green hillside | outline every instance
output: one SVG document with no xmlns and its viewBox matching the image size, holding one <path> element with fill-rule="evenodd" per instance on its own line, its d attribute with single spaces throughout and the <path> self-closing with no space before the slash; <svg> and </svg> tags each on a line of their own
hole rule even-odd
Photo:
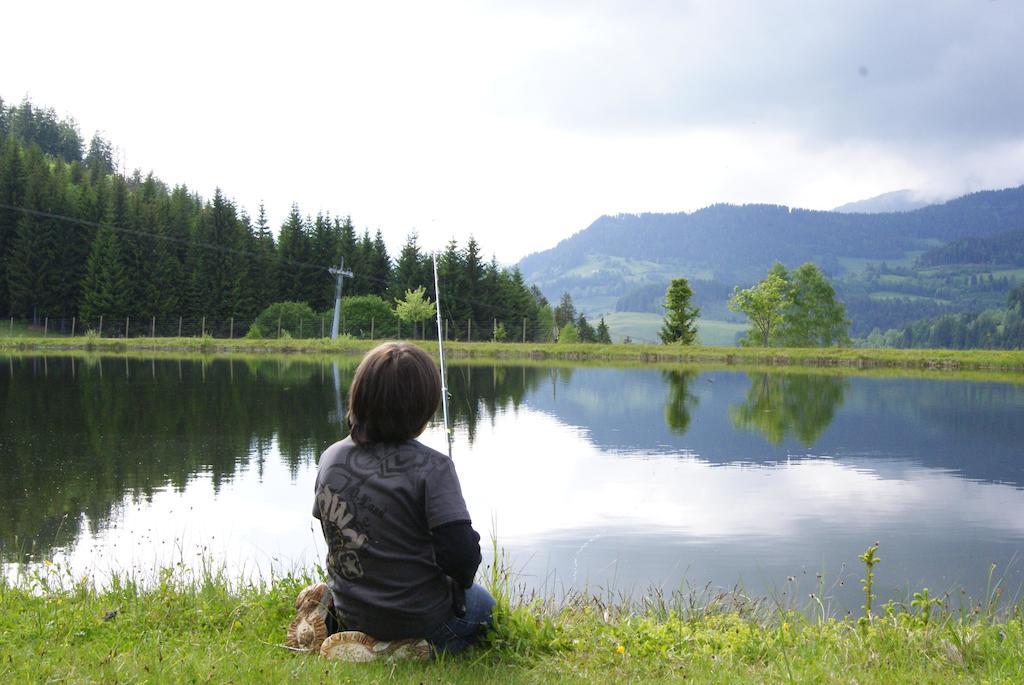
<svg viewBox="0 0 1024 685">
<path fill-rule="evenodd" d="M 870 214 L 813 211 L 770 205 L 717 205 L 691 213 L 605 216 L 548 251 L 526 256 L 519 264 L 526 279 L 537 284 L 552 300 L 566 291 L 588 316 L 641 312 L 660 315 L 664 291 L 672 277 L 686 276 L 693 283 L 694 300 L 706 318 L 732 324 L 743 323 L 725 304 L 734 286 L 747 286 L 760 279 L 775 260 L 791 267 L 810 260 L 819 265 L 835 285 L 839 296 L 846 304 L 853 335 L 863 337 L 875 329 L 899 328 L 914 320 L 955 312 L 972 312 L 1002 306 L 1010 289 L 1024 280 L 1024 191 L 1023 187 L 975 193 L 948 202 L 911 211 Z M 635 330 L 632 322 L 622 330 Z"/>
</svg>

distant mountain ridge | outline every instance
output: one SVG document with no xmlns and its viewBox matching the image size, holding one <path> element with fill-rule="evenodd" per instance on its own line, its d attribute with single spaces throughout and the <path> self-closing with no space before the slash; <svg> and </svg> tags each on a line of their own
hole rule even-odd
<svg viewBox="0 0 1024 685">
<path fill-rule="evenodd" d="M 870 214 L 798 209 L 775 205 L 715 205 L 690 213 L 623 215 L 602 217 L 549 250 L 528 255 L 518 263 L 526 279 L 537 284 L 550 299 L 567 290 L 574 298 L 592 302 L 597 309 L 641 286 L 665 281 L 673 275 L 715 281 L 730 285 L 751 283 L 760 278 L 775 260 L 790 266 L 813 260 L 834 277 L 848 270 L 851 260 L 898 261 L 961 238 L 990 235 L 1024 227 L 1024 186 L 1005 189 L 975 192 L 946 202 L 910 211 Z"/>
<path fill-rule="evenodd" d="M 941 202 L 949 198 L 937 199 L 926 199 L 920 192 L 909 189 L 904 189 L 881 194 L 870 198 L 843 204 L 832 211 L 843 213 L 872 213 L 903 212 L 910 211 Z"/>
</svg>

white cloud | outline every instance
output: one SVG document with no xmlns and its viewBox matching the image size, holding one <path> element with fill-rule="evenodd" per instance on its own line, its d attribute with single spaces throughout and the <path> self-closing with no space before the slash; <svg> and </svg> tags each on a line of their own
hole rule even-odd
<svg viewBox="0 0 1024 685">
<path fill-rule="evenodd" d="M 217 184 L 251 212 L 262 198 L 276 222 L 296 200 L 304 210 L 350 213 L 359 227 L 381 228 L 394 248 L 414 226 L 429 249 L 472 233 L 504 262 L 552 245 L 604 213 L 692 210 L 716 201 L 773 202 L 823 208 L 906 186 L 940 194 L 1024 182 L 1020 106 L 1024 100 L 1018 33 L 1022 13 L 1011 3 L 931 3 L 905 7 L 884 3 L 814 6 L 798 3 L 519 4 L 439 3 L 337 4 L 181 3 L 160 8 L 134 3 L 64 3 L 23 3 L 4 9 L 9 30 L 0 49 L 0 63 L 6 64 L 0 95 L 14 101 L 25 95 L 79 118 L 85 133 L 100 128 L 124 151 L 126 162 L 210 195 Z"/>
</svg>

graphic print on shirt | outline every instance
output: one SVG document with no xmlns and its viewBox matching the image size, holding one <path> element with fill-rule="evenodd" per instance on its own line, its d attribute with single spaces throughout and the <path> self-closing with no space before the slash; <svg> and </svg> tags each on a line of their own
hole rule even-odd
<svg viewBox="0 0 1024 685">
<path fill-rule="evenodd" d="M 348 580 L 354 580 L 363 577 L 363 571 L 358 552 L 364 545 L 367 535 L 351 526 L 357 518 L 357 513 L 353 504 L 344 500 L 328 487 L 324 486 L 316 493 L 324 534 L 328 545 L 327 566 L 330 571 Z"/>
<path fill-rule="evenodd" d="M 384 481 L 402 478 L 409 472 L 425 472 L 434 467 L 428 455 L 421 449 L 405 449 L 380 446 L 375 449 L 351 449 L 335 462 L 324 476 L 324 485 L 317 491 L 317 504 L 325 538 L 328 545 L 327 568 L 335 574 L 349 581 L 364 577 L 364 571 L 359 552 L 366 542 L 371 529 L 371 520 L 383 521 L 389 517 L 388 507 L 384 503 L 374 501 L 363 488 L 373 478 Z"/>
</svg>

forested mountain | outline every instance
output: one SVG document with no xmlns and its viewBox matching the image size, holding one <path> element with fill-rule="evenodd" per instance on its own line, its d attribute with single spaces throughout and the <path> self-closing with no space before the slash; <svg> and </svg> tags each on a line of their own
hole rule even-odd
<svg viewBox="0 0 1024 685">
<path fill-rule="evenodd" d="M 1024 227 L 1024 186 L 1010 189 L 978 192 L 945 203 L 907 212 L 875 214 L 850 214 L 799 209 L 773 205 L 715 205 L 690 213 L 604 216 L 550 250 L 529 255 L 519 262 L 525 276 L 539 285 L 550 296 L 564 284 L 580 285 L 615 274 L 615 269 L 582 274 L 575 271 L 586 264 L 588 257 L 608 257 L 688 269 L 692 275 L 707 274 L 719 281 L 751 282 L 777 261 L 790 265 L 813 260 L 829 273 L 840 272 L 839 258 L 847 257 L 877 260 L 900 260 L 905 254 L 963 237 L 990 234 Z"/>
<path fill-rule="evenodd" d="M 322 214 L 307 216 L 294 204 L 276 236 L 261 204 L 253 219 L 218 190 L 207 200 L 182 185 L 171 188 L 153 175 L 116 173 L 111 144 L 97 134 L 86 148 L 73 119 L 58 119 L 53 110 L 36 108 L 28 100 L 15 107 L 0 102 L 0 315 L 38 322 L 48 320 L 63 329 L 76 317 L 82 330 L 100 320 L 137 321 L 148 330 L 158 321 L 202 320 L 242 333 L 261 310 L 277 300 L 303 302 L 319 313 L 333 305 L 335 280 L 326 270 L 343 259 L 355 276 L 344 284 L 347 295 L 376 295 L 390 304 L 408 290 L 423 286 L 435 300 L 430 255 L 422 250 L 412 232 L 394 260 L 388 253 L 381 231 L 358 233 L 348 216 Z M 539 292 L 528 287 L 517 268 L 505 269 L 485 260 L 480 246 L 470 237 L 463 249 L 453 240 L 439 259 L 443 309 L 452 337 L 459 337 L 471 321 L 491 332 L 500 322 L 544 337 L 551 329 L 539 323 L 549 306 Z"/>
<path fill-rule="evenodd" d="M 954 241 L 946 245 L 929 250 L 918 259 L 918 265 L 925 267 L 961 264 L 1024 266 L 1024 228 L 988 236 L 973 236 Z"/>
<path fill-rule="evenodd" d="M 791 267 L 811 260 L 835 282 L 840 297 L 847 300 L 854 335 L 865 335 L 877 326 L 883 330 L 915 319 L 951 311 L 976 311 L 999 304 L 1019 276 L 1012 273 L 974 273 L 955 268 L 925 270 L 930 264 L 950 264 L 960 256 L 931 250 L 965 238 L 977 253 L 983 245 L 994 254 L 1008 255 L 1017 231 L 1024 231 L 1024 190 L 1024 186 L 1002 190 L 984 191 L 911 211 L 870 214 L 815 211 L 771 205 L 715 205 L 690 213 L 604 216 L 550 250 L 529 255 L 520 262 L 524 275 L 551 298 L 566 290 L 589 315 L 615 310 L 660 312 L 657 291 L 663 292 L 672 277 L 687 276 L 694 284 L 694 296 L 706 318 L 732 318 L 724 303 L 734 285 L 747 286 L 761 278 L 776 260 Z M 923 255 L 921 265 L 915 270 L 915 260 Z"/>
</svg>

